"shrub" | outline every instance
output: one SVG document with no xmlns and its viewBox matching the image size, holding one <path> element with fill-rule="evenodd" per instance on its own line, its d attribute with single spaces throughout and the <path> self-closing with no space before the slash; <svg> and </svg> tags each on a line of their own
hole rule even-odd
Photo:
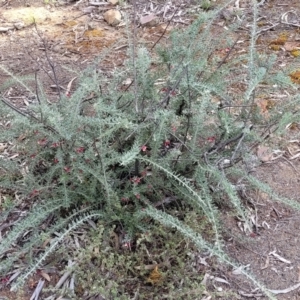
<svg viewBox="0 0 300 300">
<path fill-rule="evenodd" d="M 137 235 L 156 226 L 149 217 L 167 226 L 175 228 L 199 247 L 215 255 L 222 261 L 234 266 L 222 249 L 222 241 L 217 204 L 218 197 L 227 202 L 235 214 L 246 221 L 243 205 L 237 191 L 247 183 L 248 172 L 253 162 L 252 147 L 263 139 L 263 132 L 282 126 L 291 120 L 287 103 L 285 108 L 275 107 L 264 116 L 255 102 L 255 94 L 269 91 L 275 83 L 286 84 L 284 77 L 271 72 L 274 58 L 260 57 L 255 49 L 256 29 L 254 22 L 248 54 L 233 57 L 237 40 L 232 40 L 227 31 L 217 36 L 211 35 L 212 23 L 217 13 L 208 11 L 200 14 L 197 20 L 185 30 L 173 31 L 168 46 L 158 46 L 156 52 L 150 51 L 143 46 L 129 45 L 137 52 L 127 60 L 124 68 L 114 71 L 113 78 L 108 78 L 97 69 L 97 63 L 78 74 L 78 86 L 74 92 L 59 95 L 56 102 L 49 101 L 43 87 L 36 78 L 22 78 L 9 73 L 4 66 L 0 66 L 13 79 L 1 86 L 1 91 L 12 85 L 20 85 L 37 100 L 28 106 L 26 111 L 21 110 L 2 96 L 1 114 L 3 130 L 2 141 L 12 142 L 12 151 L 17 155 L 17 159 L 1 159 L 1 187 L 8 194 L 17 194 L 19 200 L 4 212 L 4 218 L 12 216 L 15 208 L 21 205 L 27 206 L 27 213 L 18 219 L 12 230 L 6 234 L 0 246 L 0 255 L 5 255 L 5 262 L 0 265 L 1 273 L 8 272 L 23 253 L 28 253 L 29 266 L 24 270 L 14 286 L 16 288 L 43 263 L 46 258 L 64 239 L 68 233 L 89 219 L 99 219 L 106 224 L 118 224 L 128 235 L 120 242 L 134 241 Z M 183 217 L 174 213 L 174 207 L 187 212 L 191 209 L 200 214 L 204 214 L 214 235 L 207 240 L 202 232 L 185 224 Z M 32 258 L 30 248 L 42 244 L 52 236 L 52 242 L 37 259 Z M 15 242 L 23 246 L 12 255 L 5 254 Z M 28 241 L 20 243 L 23 234 L 28 234 Z M 31 88 L 30 80 L 35 84 L 35 90 Z M 237 84 L 243 85 L 243 89 L 235 88 Z M 256 19 L 256 9 L 254 4 L 254 20 Z M 58 231 L 60 236 L 53 238 Z M 263 286 L 256 282 L 266 292 Z"/>
</svg>

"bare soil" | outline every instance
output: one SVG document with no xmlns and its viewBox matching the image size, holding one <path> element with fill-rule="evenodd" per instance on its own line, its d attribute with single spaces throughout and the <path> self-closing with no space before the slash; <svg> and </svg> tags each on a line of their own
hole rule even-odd
<svg viewBox="0 0 300 300">
<path fill-rule="evenodd" d="M 109 26 L 103 19 L 102 15 L 106 5 L 95 6 L 92 13 L 85 13 L 84 9 L 91 5 L 86 1 L 70 1 L 70 3 L 59 2 L 47 4 L 43 1 L 35 1 L 1 0 L 0 5 L 0 63 L 16 75 L 33 75 L 37 73 L 51 101 L 57 97 L 56 85 L 48 59 L 52 61 L 56 71 L 58 83 L 63 89 L 67 89 L 67 85 L 79 72 L 95 62 L 96 58 L 103 54 L 96 67 L 109 76 L 110 72 L 123 65 L 124 60 L 127 56 L 127 31 L 132 28 L 132 19 L 133 7 L 130 2 L 119 7 L 122 12 L 127 14 L 129 18 L 127 25 L 116 27 Z M 282 290 L 276 297 L 280 299 L 300 299 L 300 234 L 300 213 L 292 209 L 261 192 L 244 195 L 249 207 L 249 218 L 252 222 L 251 231 L 247 229 L 228 213 L 223 213 L 225 248 L 232 259 L 244 266 L 271 290 Z M 287 33 L 289 41 L 295 42 L 298 47 L 300 25 L 296 14 L 300 15 L 300 4 L 298 0 L 281 1 L 277 0 L 264 0 L 259 13 L 261 34 L 258 40 L 258 49 L 265 54 L 277 54 L 278 69 L 291 70 L 299 65 L 299 60 L 281 45 L 276 53 L 270 46 L 283 33 Z M 300 162 L 298 158 L 291 160 L 292 156 L 288 149 L 293 146 L 293 153 L 297 153 L 300 142 L 289 143 L 289 140 L 298 138 L 298 130 L 287 130 L 285 136 L 266 145 L 272 150 L 280 150 L 282 155 L 275 160 L 268 159 L 254 169 L 252 174 L 262 181 L 270 185 L 274 192 L 284 197 L 299 201 L 300 188 L 299 183 Z M 236 292 L 240 299 L 266 299 L 243 275 L 235 275 L 229 270 L 221 267 L 217 270 L 211 270 L 211 274 L 225 278 L 231 285 L 219 284 L 224 290 Z M 138 28 L 138 39 L 150 48 L 164 32 L 166 22 L 162 18 L 160 23 L 153 27 Z M 4 92 L 19 108 L 26 107 L 26 102 L 30 100 L 30 93 L 16 87 Z M 238 1 L 242 14 L 232 17 L 220 16 L 216 29 L 243 17 L 251 19 L 248 1 Z M 169 17 L 179 6 L 183 13 L 196 8 L 195 1 L 174 1 L 167 12 Z M 137 10 L 140 15 L 143 11 L 151 11 L 152 7 L 166 8 L 166 1 L 138 1 Z M 11 293 L 8 286 L 0 291 L 0 299 L 29 299 L 32 291 L 28 282 L 28 288 L 21 296 Z M 182 17 L 175 18 L 169 28 L 184 27 L 191 23 L 196 13 L 191 12 Z M 249 42 L 248 28 L 238 32 L 243 43 L 238 46 L 242 51 Z M 10 76 L 0 69 L 0 85 L 4 84 Z M 294 93 L 298 91 L 279 91 L 277 95 L 271 95 L 275 100 L 286 93 Z M 167 42 L 168 30 L 161 41 Z M 76 80 L 71 88 L 76 89 Z M 211 299 L 200 296 L 196 299 Z M 291 24 L 284 24 L 280 21 L 290 22 Z M 36 25 L 31 24 L 33 17 Z M 6 278 L 1 274 L 2 280 Z"/>
</svg>

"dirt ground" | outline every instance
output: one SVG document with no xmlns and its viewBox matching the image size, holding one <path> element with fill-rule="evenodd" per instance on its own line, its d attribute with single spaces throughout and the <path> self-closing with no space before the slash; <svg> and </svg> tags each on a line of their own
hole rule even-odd
<svg viewBox="0 0 300 300">
<path fill-rule="evenodd" d="M 55 66 L 59 85 L 66 90 L 69 83 L 81 70 L 94 63 L 99 54 L 104 54 L 96 68 L 108 76 L 115 69 L 123 65 L 124 60 L 127 56 L 127 32 L 132 26 L 133 5 L 131 1 L 118 7 L 125 16 L 123 24 L 114 27 L 107 24 L 103 19 L 103 14 L 111 5 L 92 5 L 87 1 L 41 1 L 33 0 L 22 1 L 14 0 L 1 0 L 0 5 L 0 64 L 9 69 L 14 75 L 33 75 L 37 71 L 50 100 L 56 97 L 55 83 L 47 74 L 52 71 L 47 61 L 47 55 Z M 256 231 L 248 231 L 229 214 L 223 216 L 225 244 L 225 249 L 234 260 L 244 266 L 271 290 L 275 290 L 277 299 L 300 299 L 300 214 L 261 192 L 255 194 L 244 195 L 249 204 L 249 214 Z M 267 54 L 272 54 L 276 50 L 278 69 L 291 69 L 299 64 L 299 60 L 281 44 L 279 49 L 272 49 L 272 42 L 280 37 L 282 33 L 287 33 L 288 41 L 294 42 L 300 48 L 300 2 L 296 0 L 263 0 L 260 4 L 258 49 Z M 299 183 L 300 161 L 296 154 L 300 145 L 297 130 L 286 130 L 285 136 L 266 146 L 273 154 L 277 154 L 255 168 L 252 173 L 261 181 L 267 183 L 281 196 L 299 201 L 300 187 Z M 173 19 L 170 28 L 183 27 L 191 23 L 196 13 L 197 1 L 137 1 L 137 11 L 139 15 L 157 8 L 156 12 L 161 10 L 159 21 L 155 26 L 138 28 L 138 37 L 147 47 L 151 47 L 163 33 L 168 19 L 177 9 L 185 13 Z M 221 274 L 231 284 L 222 286 L 239 294 L 241 299 L 266 299 L 245 277 L 224 271 L 220 269 L 215 272 Z M 233 15 L 230 10 L 219 16 L 216 27 L 223 26 L 244 16 L 250 20 L 249 1 L 241 1 L 233 3 L 241 8 L 241 15 Z M 22 108 L 26 109 L 26 103 L 31 100 L 30 93 L 19 88 L 15 88 L 5 92 L 12 102 Z M 238 32 L 245 42 L 238 45 L 242 49 L 248 43 L 247 27 Z M 16 299 L 16 295 L 10 293 L 8 289 L 0 291 L 0 299 Z M 0 69 L 0 86 L 10 77 Z M 276 98 L 288 92 L 292 94 L 298 91 L 280 91 L 280 95 L 272 95 Z M 161 42 L 166 42 L 169 30 L 167 31 Z M 31 296 L 25 295 L 22 299 L 29 299 Z M 33 17 L 37 26 L 31 24 Z M 75 82 L 72 88 L 77 87 Z"/>
</svg>

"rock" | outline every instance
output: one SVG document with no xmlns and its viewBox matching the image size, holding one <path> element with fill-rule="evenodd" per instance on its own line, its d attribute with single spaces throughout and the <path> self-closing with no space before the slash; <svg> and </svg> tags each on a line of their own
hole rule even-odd
<svg viewBox="0 0 300 300">
<path fill-rule="evenodd" d="M 119 0 L 110 0 L 107 2 L 113 5 L 117 5 L 119 2 Z"/>
<path fill-rule="evenodd" d="M 104 14 L 104 19 L 109 25 L 114 26 L 118 25 L 121 21 L 122 17 L 121 13 L 118 10 L 113 9 L 106 11 Z"/>
<path fill-rule="evenodd" d="M 158 21 L 157 17 L 153 14 L 148 14 L 150 15 L 142 16 L 140 19 L 140 23 L 142 26 L 146 26 L 151 27 L 157 25 Z"/>
</svg>

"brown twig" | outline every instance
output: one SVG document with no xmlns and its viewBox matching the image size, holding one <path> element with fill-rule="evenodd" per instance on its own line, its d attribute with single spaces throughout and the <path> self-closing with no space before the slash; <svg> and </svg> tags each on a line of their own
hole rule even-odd
<svg viewBox="0 0 300 300">
<path fill-rule="evenodd" d="M 19 114 L 28 118 L 31 118 L 39 123 L 41 123 L 45 126 L 44 127 L 50 130 L 54 133 L 58 133 L 52 126 L 46 125 L 39 119 L 30 113 L 26 113 L 21 110 L 14 105 L 8 101 L 2 96 L 1 97 L 1 101 L 13 110 Z"/>
<path fill-rule="evenodd" d="M 136 46 L 137 28 L 136 20 L 137 14 L 137 9 L 136 0 L 132 0 L 134 1 L 134 24 L 133 37 L 132 56 L 132 60 L 134 71 L 133 69 L 134 75 L 134 81 L 133 79 L 134 86 L 134 90 L 135 106 L 136 112 L 139 113 L 138 99 L 137 90 L 137 76 L 136 61 L 135 57 L 136 53 Z"/>
<path fill-rule="evenodd" d="M 174 13 L 168 22 L 167 25 L 164 30 L 162 34 L 161 35 L 153 45 L 151 48 L 152 51 L 153 49 L 160 41 L 163 37 L 167 31 L 168 28 L 171 22 L 175 16 L 179 8 L 179 7 L 178 5 Z"/>
<path fill-rule="evenodd" d="M 233 50 L 237 43 L 240 38 L 240 36 L 238 36 L 236 40 L 235 40 L 233 44 L 230 48 L 228 52 L 227 52 L 225 56 L 218 65 L 217 68 L 218 69 L 224 64 L 229 56 Z"/>
<path fill-rule="evenodd" d="M 54 82 L 57 87 L 58 92 L 59 100 L 61 100 L 61 95 L 60 88 L 58 83 L 58 79 L 56 75 L 56 71 L 54 66 L 48 55 L 47 46 L 45 39 L 43 38 L 38 30 L 36 22 L 34 20 L 34 23 L 33 23 L 37 33 L 41 40 L 43 44 L 47 61 L 51 69 L 53 74 L 54 80 L 50 77 Z M 47 71 L 46 74 L 48 73 Z"/>
</svg>

